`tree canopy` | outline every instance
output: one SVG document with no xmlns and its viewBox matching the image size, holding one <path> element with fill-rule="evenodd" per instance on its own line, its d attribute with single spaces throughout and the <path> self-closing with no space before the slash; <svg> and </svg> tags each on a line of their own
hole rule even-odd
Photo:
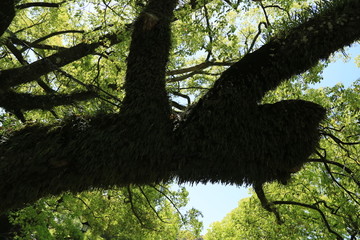
<svg viewBox="0 0 360 240">
<path fill-rule="evenodd" d="M 352 122 L 358 121 L 358 85 L 354 85 L 352 97 L 343 103 L 342 95 L 335 93 L 330 105 L 325 99 L 331 98 L 331 92 L 304 92 L 308 84 L 320 81 L 319 75 L 331 54 L 360 40 L 360 4 L 358 0 L 311 1 L 301 0 L 243 1 L 227 0 L 107 0 L 49 1 L 5 0 L 0 3 L 0 105 L 1 109 L 0 178 L 0 212 L 21 208 L 43 197 L 60 195 L 67 191 L 76 194 L 87 190 L 169 183 L 174 180 L 181 183 L 213 182 L 253 185 L 263 207 L 275 214 L 279 223 L 283 221 L 275 206 L 283 203 L 268 201 L 263 190 L 264 183 L 275 182 L 284 184 L 309 161 L 324 164 L 325 173 L 334 183 L 344 187 L 351 199 L 359 200 L 351 184 L 358 184 L 357 160 L 358 148 L 350 150 L 343 145 L 355 146 L 359 139 L 359 126 Z M 351 161 L 337 160 L 339 154 L 330 144 L 332 140 Z M 336 177 L 330 165 L 343 169 L 342 175 Z M 343 176 L 351 182 L 349 189 L 338 180 Z M 341 113 L 347 114 L 347 120 L 337 119 Z M 329 139 L 319 147 L 319 138 Z M 342 233 L 335 233 L 339 239 Z M 314 186 L 321 189 L 320 183 Z"/>
</svg>

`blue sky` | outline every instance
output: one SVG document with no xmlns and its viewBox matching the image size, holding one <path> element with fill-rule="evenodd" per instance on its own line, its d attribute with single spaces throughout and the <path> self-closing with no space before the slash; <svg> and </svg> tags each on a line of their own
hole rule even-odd
<svg viewBox="0 0 360 240">
<path fill-rule="evenodd" d="M 249 190 L 244 187 L 239 187 L 230 185 L 212 184 L 206 184 L 208 185 L 200 184 L 192 186 L 188 185 L 185 185 L 189 193 L 190 200 L 186 208 L 195 208 L 203 213 L 203 218 L 202 219 L 204 226 L 202 233 L 205 234 L 207 229 L 212 222 L 219 221 L 228 213 L 233 209 L 237 207 L 239 200 L 245 198 L 249 196 Z"/>
<path fill-rule="evenodd" d="M 193 186 L 185 185 L 189 193 L 190 200 L 188 204 L 187 208 L 195 208 L 202 212 L 203 216 L 204 229 L 202 233 L 205 234 L 207 229 L 212 222 L 219 221 L 228 213 L 233 209 L 237 207 L 239 200 L 249 196 L 249 191 L 247 188 L 228 185 L 226 186 L 219 184 L 206 184 L 208 185 L 199 184 Z M 341 55 L 335 54 L 336 62 L 330 63 L 323 73 L 323 80 L 321 83 L 314 85 L 314 88 L 333 86 L 338 83 L 343 83 L 347 87 L 351 85 L 356 80 L 360 78 L 360 68 L 357 67 L 354 60 L 355 57 L 360 55 L 360 44 L 358 44 L 345 50 L 349 57 L 348 61 L 344 62 L 344 57 L 338 57 Z"/>
<path fill-rule="evenodd" d="M 360 44 L 357 44 L 345 50 L 348 55 L 350 59 L 346 62 L 344 62 L 344 58 L 338 59 L 337 61 L 330 63 L 328 67 L 324 70 L 323 75 L 323 81 L 313 86 L 315 88 L 326 86 L 332 86 L 338 83 L 343 83 L 347 87 L 351 85 L 354 81 L 360 78 L 360 68 L 356 66 L 354 58 L 360 55 Z"/>
</svg>

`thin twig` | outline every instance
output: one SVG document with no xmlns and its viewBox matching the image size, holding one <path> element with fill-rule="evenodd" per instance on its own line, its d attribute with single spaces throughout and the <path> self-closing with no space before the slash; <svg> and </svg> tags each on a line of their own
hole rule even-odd
<svg viewBox="0 0 360 240">
<path fill-rule="evenodd" d="M 212 54 L 213 39 L 212 34 L 213 34 L 212 31 L 210 22 L 210 18 L 208 12 L 208 11 L 205 0 L 203 6 L 205 15 L 206 23 L 207 27 L 206 28 L 208 33 L 209 41 L 209 45 L 210 45 L 207 50 L 208 52 L 206 59 L 206 61 L 209 61 Z"/>
<path fill-rule="evenodd" d="M 322 157 L 323 158 L 317 159 L 308 159 L 307 163 L 308 162 L 320 162 L 325 164 L 331 164 L 339 167 L 345 171 L 350 175 L 349 177 L 354 180 L 354 181 L 360 188 L 360 182 L 356 179 L 354 177 L 353 171 L 351 169 L 340 163 L 335 161 L 328 160 Z"/>
<path fill-rule="evenodd" d="M 167 76 L 172 75 L 182 74 L 190 72 L 202 70 L 209 67 L 214 66 L 230 66 L 234 64 L 234 62 L 219 62 L 205 61 L 205 62 L 186 68 L 174 70 L 168 71 L 166 73 Z"/>
<path fill-rule="evenodd" d="M 129 201 L 131 209 L 134 215 L 137 219 L 139 223 L 142 227 L 147 228 L 141 219 L 141 218 L 138 214 L 133 203 L 133 199 L 132 194 L 130 187 L 131 186 L 127 186 L 126 189 L 127 189 Z"/>
<path fill-rule="evenodd" d="M 255 184 L 254 187 L 255 192 L 257 195 L 260 201 L 263 208 L 268 211 L 273 213 L 275 216 L 278 224 L 280 225 L 284 223 L 280 216 L 280 215 L 276 208 L 272 207 L 273 203 L 268 201 L 265 195 L 263 188 L 261 184 Z"/>
<path fill-rule="evenodd" d="M 151 187 L 160 193 L 168 200 L 178 213 L 181 219 L 184 224 L 186 223 L 186 221 L 184 217 L 180 211 L 177 207 L 176 205 L 168 195 L 159 189 L 158 189 L 153 185 L 151 185 Z M 164 188 L 166 189 L 165 186 Z"/>
<path fill-rule="evenodd" d="M 343 239 L 340 234 L 334 231 L 330 226 L 330 225 L 327 220 L 324 213 L 317 207 L 313 206 L 315 205 L 310 205 L 308 204 L 291 201 L 273 201 L 272 203 L 276 205 L 295 205 L 304 207 L 312 209 L 317 211 L 321 216 L 325 224 L 325 225 L 329 232 L 335 235 L 336 235 L 337 239 L 339 240 L 343 240 Z"/>
<path fill-rule="evenodd" d="M 145 198 L 149 206 L 156 215 L 159 220 L 164 223 L 170 223 L 165 221 L 164 221 L 156 210 L 152 205 L 149 199 L 143 190 L 141 186 L 138 187 L 140 191 Z"/>
<path fill-rule="evenodd" d="M 258 31 L 251 44 L 249 50 L 248 48 L 247 54 L 250 53 L 255 45 L 256 42 L 261 33 L 262 32 L 261 27 L 263 24 L 266 28 L 267 27 L 267 23 L 263 22 L 260 22 L 258 26 Z"/>
<path fill-rule="evenodd" d="M 263 4 L 261 0 L 260 3 L 260 5 L 262 9 L 265 16 L 266 21 L 267 25 L 267 27 L 271 26 L 271 24 L 269 20 L 268 13 L 267 15 L 266 9 Z"/>
<path fill-rule="evenodd" d="M 175 91 L 171 92 L 170 93 L 172 94 L 179 97 L 185 98 L 187 100 L 187 104 L 188 106 L 191 105 L 191 100 L 189 96 L 185 94 L 183 94 L 179 92 L 173 92 Z"/>
<path fill-rule="evenodd" d="M 344 187 L 333 175 L 333 173 L 331 171 L 330 166 L 329 168 L 328 164 L 324 163 L 325 167 L 331 178 L 334 182 L 350 196 L 352 200 L 358 204 L 360 207 L 360 203 L 356 198 L 355 200 L 354 194 L 356 197 L 356 194 L 352 192 L 351 192 Z"/>
<path fill-rule="evenodd" d="M 91 216 L 92 214 L 94 218 L 104 218 L 100 216 L 96 216 L 93 210 L 83 199 L 79 197 L 74 195 L 74 198 L 80 200 L 86 207 L 87 208 L 90 210 Z"/>
<path fill-rule="evenodd" d="M 360 142 L 345 142 L 341 140 L 337 137 L 330 133 L 329 133 L 322 131 L 321 133 L 322 135 L 330 137 L 334 142 L 340 145 L 340 144 L 343 145 L 356 145 L 360 144 Z"/>
<path fill-rule="evenodd" d="M 277 5 L 268 5 L 263 7 L 266 9 L 267 8 L 277 8 L 283 11 L 287 14 L 288 18 L 291 19 L 291 16 L 289 12 L 285 9 Z"/>
</svg>

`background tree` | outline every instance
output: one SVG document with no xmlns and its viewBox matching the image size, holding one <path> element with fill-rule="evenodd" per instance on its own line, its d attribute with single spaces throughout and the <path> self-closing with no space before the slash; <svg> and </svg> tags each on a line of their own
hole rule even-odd
<svg viewBox="0 0 360 240">
<path fill-rule="evenodd" d="M 197 219 L 199 212 L 193 208 L 184 215 L 180 213 L 187 202 L 187 192 L 183 187 L 176 191 L 170 190 L 166 185 L 145 187 L 137 186 L 107 190 L 95 190 L 83 192 L 75 195 L 68 193 L 55 197 L 43 198 L 32 205 L 10 214 L 7 229 L 3 228 L 0 237 L 4 238 L 27 239 L 182 239 L 182 236 L 190 236 L 186 239 L 194 239 L 200 235 L 202 225 Z M 5 225 L 6 219 L 2 219 L 1 226 Z"/>
<path fill-rule="evenodd" d="M 160 183 L 175 179 L 180 182 L 216 182 L 254 185 L 264 207 L 277 215 L 277 221 L 282 222 L 279 214 L 265 198 L 262 187 L 265 182 L 277 181 L 286 184 L 292 173 L 299 171 L 316 147 L 320 135 L 319 124 L 325 117 L 325 110 L 321 105 L 289 96 L 278 102 L 266 101 L 266 94 L 287 80 L 304 72 L 309 76 L 306 83 L 320 71 L 325 60 L 334 52 L 359 40 L 360 2 L 355 0 L 322 1 L 315 5 L 310 1 L 180 1 L 170 0 L 130 1 L 52 1 L 44 2 L 7 0 L 2 3 L 0 30 L 1 37 L 0 106 L 4 109 L 0 149 L 0 179 L 1 211 L 22 207 L 47 195 L 58 195 L 66 191 L 77 193 L 89 189 Z M 342 141 L 333 134 L 323 131 L 325 136 Z M 321 154 L 317 160 L 324 162 L 328 155 Z M 193 99 L 194 94 L 198 101 L 187 109 Z M 304 79 L 294 78 L 295 83 Z"/>
</svg>

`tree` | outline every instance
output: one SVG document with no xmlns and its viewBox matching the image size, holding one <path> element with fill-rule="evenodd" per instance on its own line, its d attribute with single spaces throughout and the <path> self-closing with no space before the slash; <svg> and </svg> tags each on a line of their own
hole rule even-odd
<svg viewBox="0 0 360 240">
<path fill-rule="evenodd" d="M 260 103 L 266 94 L 290 78 L 317 67 L 320 60 L 326 60 L 332 53 L 359 40 L 360 3 L 356 0 L 339 0 L 312 5 L 294 17 L 289 16 L 289 9 L 301 1 L 279 1 L 279 5 L 267 5 L 260 1 L 201 1 L 149 0 L 144 7 L 142 1 L 87 1 L 41 2 L 7 0 L 1 9 L 2 52 L 0 79 L 1 107 L 5 109 L 2 134 L 0 176 L 1 211 L 22 207 L 24 203 L 31 203 L 44 196 L 57 195 L 65 191 L 79 192 L 92 188 L 160 183 L 175 179 L 179 182 L 220 182 L 232 184 L 253 184 L 265 208 L 276 213 L 263 195 L 262 184 L 278 180 L 285 184 L 293 173 L 298 171 L 314 151 L 320 136 L 319 124 L 325 117 L 325 109 L 317 103 L 301 100 L 288 100 L 270 104 Z M 173 108 L 169 105 L 168 93 L 191 100 L 186 94 L 193 93 L 190 88 L 200 88 L 209 87 L 207 92 L 200 93 L 198 101 L 178 117 L 176 109 L 183 110 L 182 104 L 171 101 Z M 244 21 L 227 22 L 226 16 L 254 11 L 261 8 L 265 20 L 260 22 L 255 33 Z M 22 127 L 11 118 L 10 113 L 26 124 Z M 81 15 L 87 2 L 91 15 Z M 244 34 L 245 41 L 241 42 L 238 34 Z M 175 29 L 170 37 L 170 25 Z M 237 25 L 245 25 L 237 32 Z M 185 65 L 193 60 L 194 66 Z M 188 83 L 179 83 L 186 78 Z M 195 54 L 196 60 L 189 58 Z M 232 54 L 240 49 L 240 53 Z"/>
<path fill-rule="evenodd" d="M 0 230 L 0 238 L 17 239 L 181 239 L 186 228 L 186 233 L 194 239 L 199 236 L 201 224 L 196 218 L 199 213 L 193 208 L 184 215 L 179 214 L 181 208 L 187 204 L 187 192 L 183 187 L 177 191 L 170 190 L 167 186 L 135 186 L 99 191 L 94 190 L 75 194 L 66 193 L 55 197 L 43 198 L 32 205 L 15 212 L 11 213 L 7 229 L 1 228 L 7 219 L 1 219 Z"/>
</svg>

